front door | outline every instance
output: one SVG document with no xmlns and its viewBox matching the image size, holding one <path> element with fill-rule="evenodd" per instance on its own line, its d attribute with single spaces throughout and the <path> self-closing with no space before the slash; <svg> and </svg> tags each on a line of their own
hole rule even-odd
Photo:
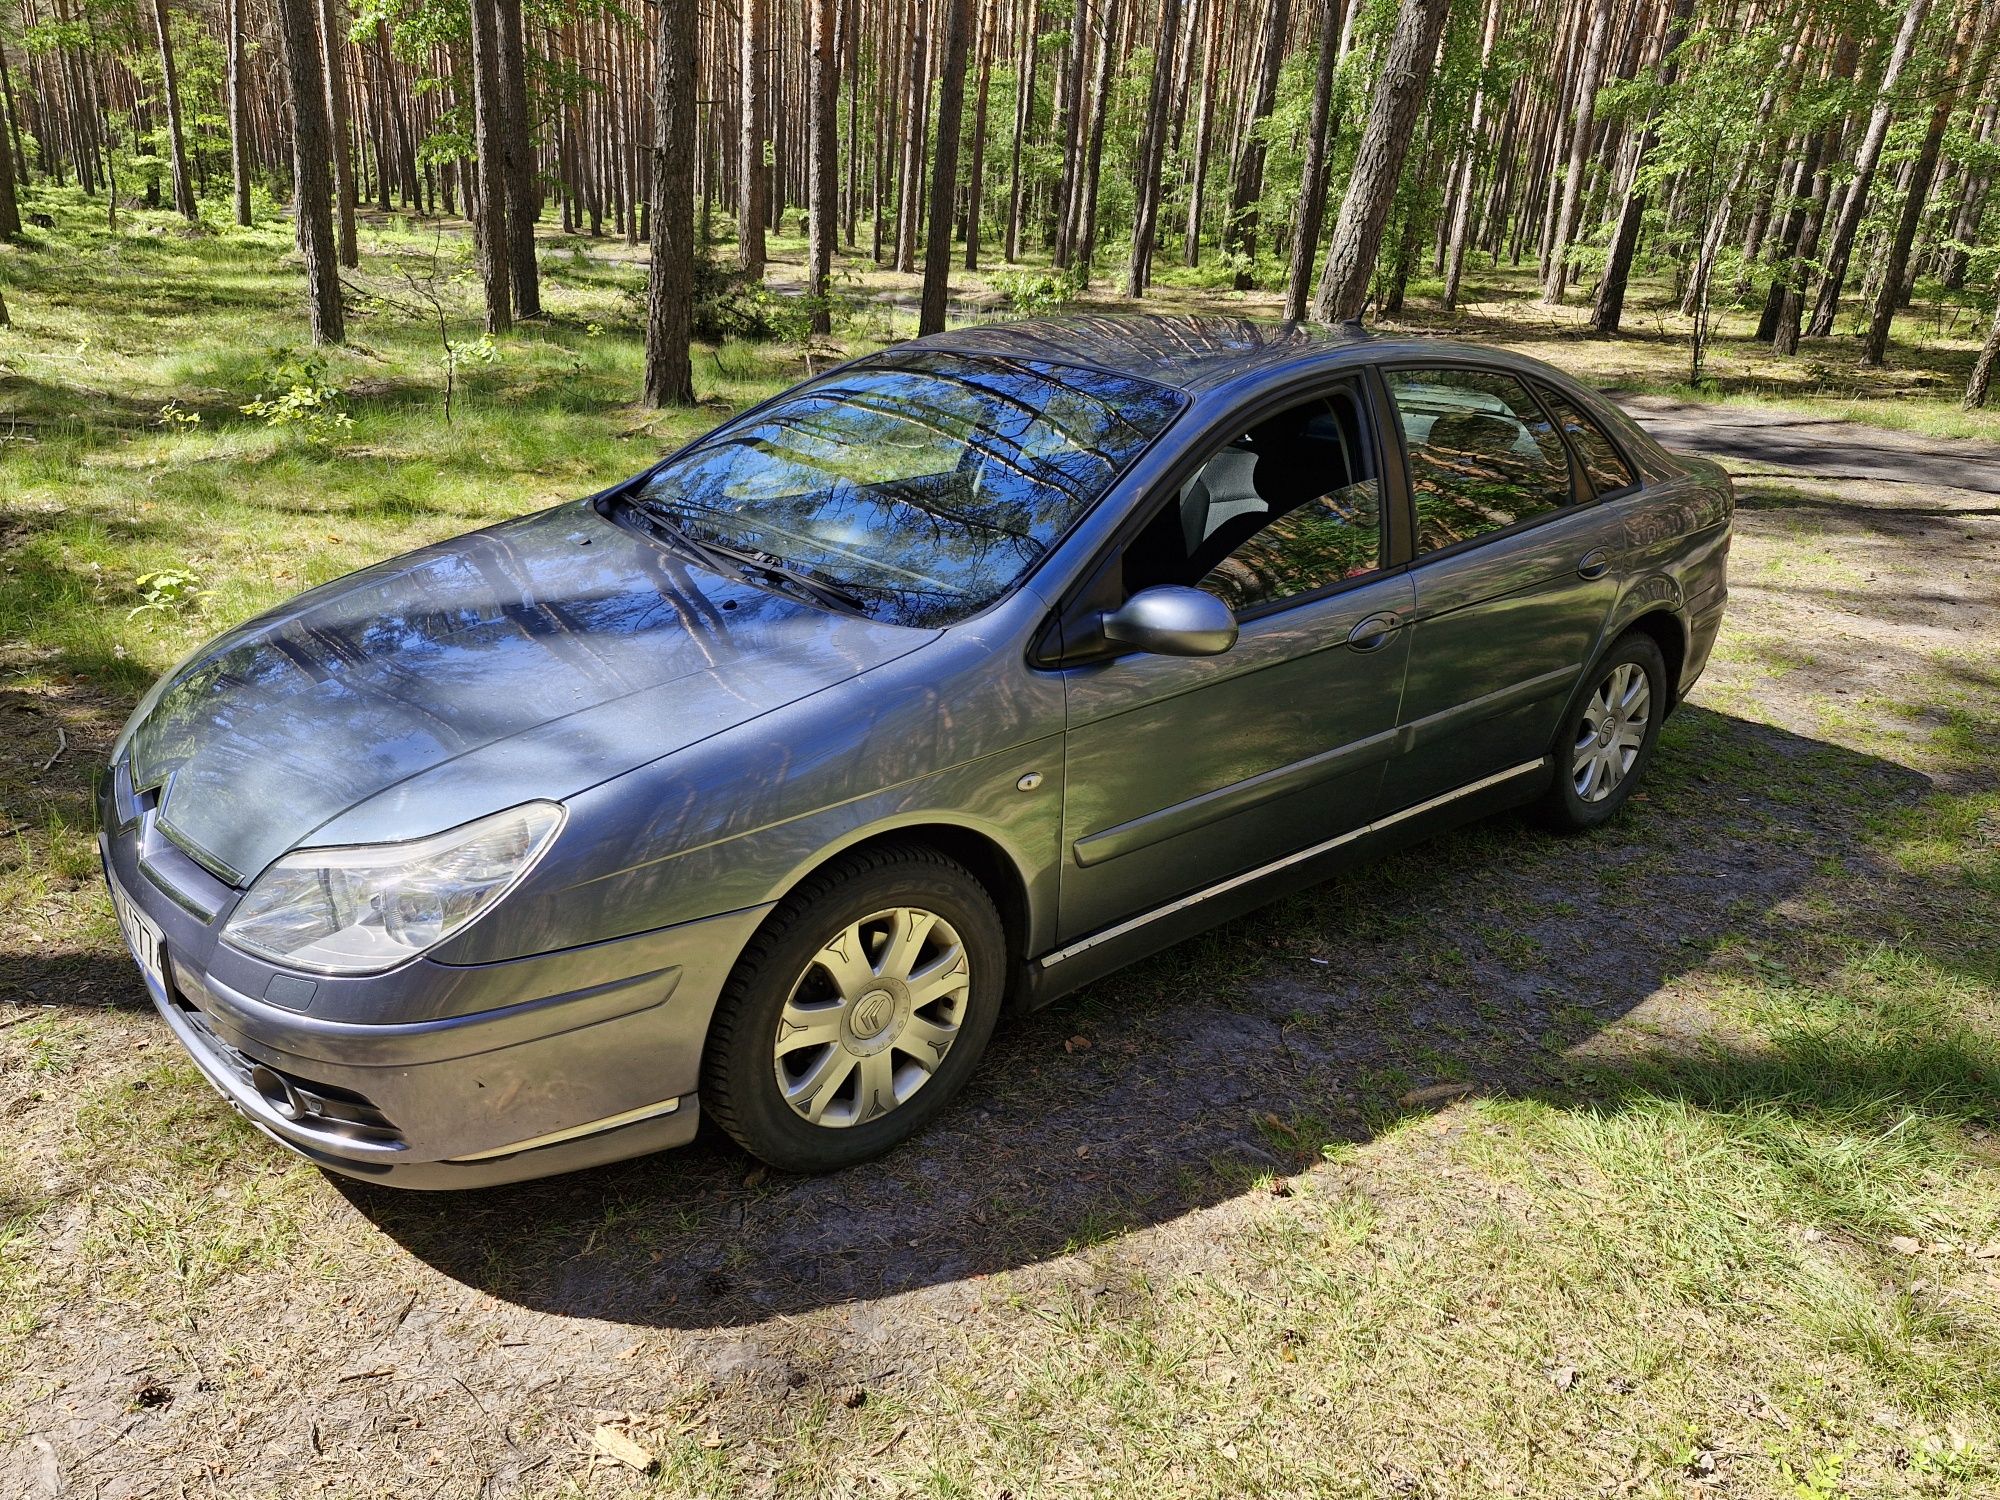
<svg viewBox="0 0 2000 1500">
<path fill-rule="evenodd" d="M 1239 615 L 1241 637 L 1229 652 L 1200 659 L 1131 654 L 1066 669 L 1068 733 L 1060 919 L 1062 940 L 1071 940 L 1365 824 L 1375 811 L 1384 764 L 1392 752 L 1407 655 L 1413 587 L 1402 570 L 1385 571 L 1380 493 L 1366 406 L 1358 386 L 1345 385 L 1259 424 L 1213 454 L 1129 545 L 1122 563 L 1125 593 L 1158 583 L 1197 583 L 1229 602 Z"/>
</svg>

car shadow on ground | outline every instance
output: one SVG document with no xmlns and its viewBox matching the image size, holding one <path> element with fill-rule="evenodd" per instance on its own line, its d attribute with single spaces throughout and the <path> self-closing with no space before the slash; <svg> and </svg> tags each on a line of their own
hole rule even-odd
<svg viewBox="0 0 2000 1500">
<path fill-rule="evenodd" d="M 1809 894 L 1829 860 L 1864 868 L 1868 819 L 1931 789 L 1927 778 L 1894 763 L 1695 706 L 1675 717 L 1645 793 L 1613 826 L 1580 840 L 1548 837 L 1517 816 L 1494 819 L 1308 890 L 1181 945 L 1000 1032 L 965 1097 L 936 1127 L 877 1163 L 819 1179 L 766 1174 L 725 1140 L 541 1183 L 435 1197 L 341 1182 L 352 1204 L 417 1258 L 488 1294 L 544 1312 L 682 1328 L 743 1324 L 1022 1267 L 1211 1205 L 1318 1160 L 1326 1142 L 1364 1140 L 1404 1115 L 1466 1092 L 1536 1095 L 1564 1104 L 1616 1104 L 1622 1064 L 1579 1045 L 1705 963 L 1725 939 Z M 1702 1094 L 1754 1093 L 1770 1083 L 1754 1056 L 1734 1062 L 1676 1006 L 1661 1006 L 1647 1043 L 1699 1062 Z"/>
</svg>

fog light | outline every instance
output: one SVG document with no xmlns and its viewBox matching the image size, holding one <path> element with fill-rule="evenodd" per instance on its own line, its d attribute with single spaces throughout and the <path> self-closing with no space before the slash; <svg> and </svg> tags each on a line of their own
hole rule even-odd
<svg viewBox="0 0 2000 1500">
<path fill-rule="evenodd" d="M 285 1119 L 295 1121 L 301 1120 L 308 1112 L 290 1081 L 274 1070 L 262 1065 L 252 1067 L 249 1081 L 266 1103 Z"/>
</svg>

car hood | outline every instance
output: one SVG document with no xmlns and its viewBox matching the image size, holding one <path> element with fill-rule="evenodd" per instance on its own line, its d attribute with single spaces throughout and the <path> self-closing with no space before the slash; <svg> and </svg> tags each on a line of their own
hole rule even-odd
<svg viewBox="0 0 2000 1500">
<path fill-rule="evenodd" d="M 715 574 L 608 520 L 583 501 L 493 527 L 389 561 L 315 590 L 216 639 L 162 679 L 141 704 L 127 731 L 134 790 L 159 790 L 159 829 L 225 880 L 241 885 L 327 824 L 372 799 L 393 808 L 393 816 L 358 820 L 401 838 L 432 832 L 530 796 L 560 798 L 905 654 L 937 634 L 840 615 Z M 509 740 L 523 744 L 523 765 L 507 773 Z M 550 726 L 589 726 L 590 733 L 536 734 Z M 427 795 L 396 798 L 390 789 L 422 785 Z M 476 776 L 439 776 L 454 764 L 478 769 Z"/>
</svg>

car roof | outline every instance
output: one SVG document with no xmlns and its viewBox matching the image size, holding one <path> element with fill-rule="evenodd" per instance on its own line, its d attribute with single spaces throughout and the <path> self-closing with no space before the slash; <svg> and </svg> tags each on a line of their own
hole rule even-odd
<svg viewBox="0 0 2000 1500">
<path fill-rule="evenodd" d="M 1327 363 L 1328 357 L 1369 347 L 1371 353 L 1432 356 L 1462 354 L 1488 360 L 1506 352 L 1430 338 L 1378 341 L 1357 323 L 1330 326 L 1225 315 L 1078 314 L 1048 318 L 969 325 L 896 346 L 897 351 L 938 350 L 976 357 L 1032 359 L 1097 369 L 1197 393 L 1253 376 L 1268 376 Z"/>
<path fill-rule="evenodd" d="M 923 338 L 900 348 L 932 348 L 975 356 L 1034 359 L 1091 367 L 1189 391 L 1213 387 L 1254 371 L 1279 369 L 1363 340 L 1366 336 L 1353 326 L 1333 328 L 1222 315 L 1079 314 L 1038 319 L 970 325 Z"/>
</svg>

